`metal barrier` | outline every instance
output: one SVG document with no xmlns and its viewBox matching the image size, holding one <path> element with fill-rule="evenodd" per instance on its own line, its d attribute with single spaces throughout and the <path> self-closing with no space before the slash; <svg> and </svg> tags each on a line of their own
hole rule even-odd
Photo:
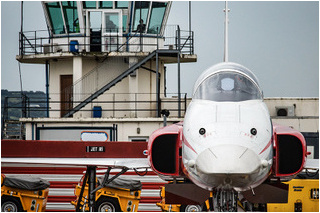
<svg viewBox="0 0 320 213">
<path fill-rule="evenodd" d="M 91 113 L 93 112 L 93 106 L 101 106 L 101 111 L 106 112 L 103 117 L 157 117 L 156 114 L 157 108 L 156 93 L 109 93 L 103 95 L 103 100 L 95 100 L 88 106 L 83 108 L 78 112 L 85 112 L 89 113 L 84 117 L 91 117 Z M 47 107 L 47 102 L 46 98 L 37 98 L 20 96 L 14 97 L 5 97 L 5 103 L 2 110 L 2 122 L 4 123 L 9 120 L 18 120 L 22 117 L 26 118 L 33 117 L 46 117 L 48 109 L 50 117 L 60 117 L 61 107 L 62 104 L 67 104 L 71 106 L 78 104 L 80 101 L 59 101 L 62 94 L 58 93 L 50 94 L 49 107 Z M 178 98 L 176 93 L 168 93 L 169 97 L 165 97 L 164 94 L 160 94 L 161 98 L 160 101 L 161 109 L 166 109 L 170 111 L 172 116 L 176 116 L 178 109 Z M 187 97 L 187 93 L 182 93 L 180 107 L 183 116 L 189 101 Z M 12 116 L 12 110 L 21 113 L 21 116 Z M 10 103 L 10 99 L 14 99 L 14 101 Z M 66 112 L 71 109 L 65 109 Z"/>
<path fill-rule="evenodd" d="M 97 32 L 88 35 L 85 33 L 69 34 L 65 34 L 57 36 L 50 36 L 49 32 L 45 30 L 33 31 L 19 32 L 19 55 L 47 54 L 61 52 L 75 52 L 79 51 L 80 53 L 95 52 L 109 53 L 110 52 L 151 52 L 156 49 L 171 49 L 178 50 L 184 54 L 194 54 L 194 35 L 193 31 L 182 31 L 178 25 L 168 25 L 164 33 L 164 37 L 157 34 L 142 34 L 137 32 L 129 33 L 125 33 L 119 32 L 119 29 L 110 29 L 110 32 L 102 33 L 97 28 Z M 78 49 L 73 49 L 74 45 L 78 45 Z M 83 29 L 83 32 L 87 32 L 87 29 Z M 71 43 L 76 41 L 79 43 Z"/>
</svg>

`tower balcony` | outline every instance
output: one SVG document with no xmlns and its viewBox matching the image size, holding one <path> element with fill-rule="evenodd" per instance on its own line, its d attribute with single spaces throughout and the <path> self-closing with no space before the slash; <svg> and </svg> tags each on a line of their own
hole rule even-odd
<svg viewBox="0 0 320 213">
<path fill-rule="evenodd" d="M 80 56 L 95 59 L 103 59 L 110 56 L 131 57 L 145 57 L 151 52 L 158 49 L 175 52 L 179 51 L 181 55 L 180 62 L 196 62 L 197 57 L 194 53 L 194 32 L 181 30 L 178 25 L 170 25 L 166 27 L 163 37 L 159 34 L 153 35 L 144 34 L 137 32 L 122 34 L 118 33 L 119 29 L 109 29 L 109 32 L 102 35 L 99 33 L 87 35 L 85 34 L 78 34 L 52 35 L 47 31 L 43 30 L 22 32 L 19 33 L 19 54 L 15 58 L 22 63 L 35 63 L 44 64 L 49 60 L 70 59 L 75 56 Z M 168 57 L 165 63 L 176 63 L 177 58 Z"/>
</svg>

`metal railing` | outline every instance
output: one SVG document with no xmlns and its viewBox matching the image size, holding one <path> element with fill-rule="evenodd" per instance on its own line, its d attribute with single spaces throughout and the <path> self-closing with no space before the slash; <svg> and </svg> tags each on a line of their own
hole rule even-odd
<svg viewBox="0 0 320 213">
<path fill-rule="evenodd" d="M 109 32 L 101 33 L 100 29 L 88 35 L 86 33 L 66 34 L 51 36 L 49 32 L 45 30 L 20 32 L 19 35 L 19 55 L 25 55 L 44 54 L 62 52 L 84 53 L 91 52 L 151 52 L 156 49 L 168 49 L 179 50 L 185 54 L 194 54 L 194 35 L 193 31 L 181 31 L 178 25 L 168 25 L 163 36 L 156 34 L 144 34 L 137 32 L 128 33 L 119 32 L 119 29 L 109 29 Z M 87 32 L 87 29 L 83 29 L 82 32 Z"/>
<path fill-rule="evenodd" d="M 85 107 L 78 111 L 81 112 L 84 117 L 92 117 L 93 108 L 96 106 L 100 106 L 103 113 L 103 117 L 111 117 L 115 118 L 130 117 L 157 117 L 157 108 L 156 93 L 108 93 L 103 95 L 103 100 L 95 100 L 86 107 Z M 21 97 L 6 97 L 7 103 L 3 105 L 2 112 L 2 120 L 4 124 L 7 120 L 17 121 L 22 117 L 26 118 L 37 117 L 46 117 L 48 109 L 50 117 L 60 117 L 61 107 L 64 104 L 71 106 L 79 103 L 79 101 L 61 101 L 61 93 L 53 93 L 55 94 L 50 94 L 49 107 L 46 106 L 47 102 L 45 97 L 41 98 L 25 97 L 29 100 L 25 102 L 25 98 Z M 166 109 L 170 111 L 170 116 L 177 117 L 178 111 L 178 98 L 176 93 L 168 93 L 166 98 L 162 93 L 160 101 L 161 109 Z M 190 101 L 186 93 L 181 93 L 182 102 L 180 103 L 181 113 L 183 116 Z M 13 112 L 18 113 L 19 115 L 13 116 Z M 10 99 L 14 99 L 14 103 L 10 103 Z M 64 110 L 65 114 L 69 110 L 68 108 Z"/>
<path fill-rule="evenodd" d="M 98 100 L 92 101 L 89 105 L 79 110 L 83 117 L 88 118 L 95 117 L 94 115 L 98 107 L 102 118 L 133 118 L 158 117 L 158 111 L 164 109 L 170 111 L 170 117 L 176 117 L 180 114 L 184 116 L 187 106 L 190 101 L 185 92 L 181 94 L 180 108 L 177 94 L 173 93 L 168 93 L 168 97 L 164 97 L 165 94 L 160 94 L 162 98 L 160 100 L 160 109 L 157 108 L 156 93 L 109 93 L 103 95 L 103 100 Z M 61 101 L 61 93 L 56 94 L 50 94 L 49 107 L 47 107 L 47 99 L 44 97 L 29 97 L 25 95 L 12 97 L 5 97 L 2 109 L 2 120 L 1 139 L 24 139 L 25 135 L 25 127 L 23 122 L 19 121 L 20 118 L 43 118 L 48 116 L 53 117 L 61 117 L 65 114 L 68 113 L 72 106 L 77 104 L 80 102 L 72 101 Z M 71 107 L 62 109 L 63 105 Z"/>
<path fill-rule="evenodd" d="M 45 117 L 46 104 L 43 100 L 43 98 L 29 97 L 25 93 L 15 96 L 5 96 L 2 108 L 1 129 L 1 138 L 12 139 L 23 139 L 25 132 L 24 128 L 24 124 L 19 121 L 19 118 L 24 117 Z"/>
</svg>

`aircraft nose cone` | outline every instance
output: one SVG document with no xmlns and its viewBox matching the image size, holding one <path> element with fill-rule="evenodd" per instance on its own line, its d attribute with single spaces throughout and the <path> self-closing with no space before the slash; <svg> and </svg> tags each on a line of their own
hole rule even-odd
<svg viewBox="0 0 320 213">
<path fill-rule="evenodd" d="M 250 149 L 246 147 L 235 145 L 220 145 L 213 147 L 209 148 L 200 153 L 196 161 L 196 167 L 199 172 L 203 174 L 252 174 L 258 172 L 261 165 L 261 161 L 258 155 Z"/>
<path fill-rule="evenodd" d="M 209 148 L 200 153 L 196 160 L 195 165 L 196 170 L 198 175 L 199 181 L 206 186 L 214 188 L 216 187 L 227 188 L 249 189 L 251 185 L 257 181 L 261 175 L 260 172 L 263 166 L 263 165 L 258 155 L 253 151 L 245 147 L 236 145 L 220 145 L 213 147 Z"/>
</svg>

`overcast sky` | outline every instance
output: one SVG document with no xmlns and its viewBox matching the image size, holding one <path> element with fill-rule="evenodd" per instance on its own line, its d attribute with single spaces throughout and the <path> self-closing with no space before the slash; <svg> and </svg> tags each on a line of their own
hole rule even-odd
<svg viewBox="0 0 320 213">
<path fill-rule="evenodd" d="M 237 62 L 251 69 L 257 76 L 264 91 L 265 97 L 319 97 L 319 1 L 308 2 L 304 1 L 300 2 L 253 2 L 239 2 L 229 2 L 230 11 L 229 16 L 229 61 Z M 192 29 L 195 33 L 195 53 L 198 57 L 198 63 L 181 64 L 181 90 L 191 96 L 193 85 L 200 74 L 207 68 L 223 60 L 224 2 L 204 1 L 206 2 L 192 1 Z M 20 2 L 1 2 L 1 89 L 20 90 L 18 63 L 14 58 L 18 53 L 18 33 L 20 29 Z M 23 84 L 23 90 L 45 91 L 44 65 L 21 64 Z M 41 3 L 26 1 L 24 5 L 24 30 L 45 30 L 46 26 Z M 185 1 L 174 1 L 169 15 L 168 24 L 179 24 L 182 30 L 188 30 L 188 7 L 189 3 Z M 177 65 L 169 65 L 167 75 L 167 92 L 177 92 Z"/>
</svg>

